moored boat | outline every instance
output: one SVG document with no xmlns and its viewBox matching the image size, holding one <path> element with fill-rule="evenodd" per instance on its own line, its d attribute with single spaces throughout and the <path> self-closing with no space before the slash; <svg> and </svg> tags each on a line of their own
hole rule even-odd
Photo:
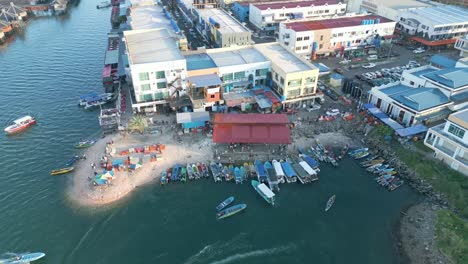
<svg viewBox="0 0 468 264">
<path fill-rule="evenodd" d="M 328 211 L 333 205 L 335 201 L 336 197 L 336 195 L 332 195 L 334 196 L 330 197 L 326 204 L 325 211 Z"/>
<path fill-rule="evenodd" d="M 247 208 L 247 205 L 245 204 L 239 204 L 232 206 L 221 211 L 216 215 L 218 220 L 229 217 L 242 211 Z"/>
<path fill-rule="evenodd" d="M 247 173 L 244 166 L 242 166 L 241 165 L 240 170 L 241 184 L 245 179 L 246 181 Z"/>
<path fill-rule="evenodd" d="M 83 148 L 87 148 L 92 146 L 98 141 L 94 139 L 89 139 L 87 140 L 80 141 L 76 146 L 75 144 L 75 148 L 81 149 Z"/>
<path fill-rule="evenodd" d="M 273 160 L 272 163 L 274 169 L 278 178 L 278 180 L 280 183 L 284 183 L 285 181 L 285 172 L 284 172 L 280 162 L 276 161 L 278 160 Z"/>
<path fill-rule="evenodd" d="M 50 174 L 51 175 L 59 175 L 68 173 L 74 170 L 74 167 L 66 167 L 64 168 L 56 169 L 51 171 Z"/>
<path fill-rule="evenodd" d="M 354 159 L 360 159 L 365 157 L 369 155 L 370 155 L 370 153 L 366 151 L 362 152 L 361 152 L 357 154 L 352 156 Z"/>
<path fill-rule="evenodd" d="M 199 179 L 200 178 L 200 174 L 199 174 L 197 165 L 195 164 L 196 163 L 192 164 L 192 172 L 195 178 L 195 179 Z"/>
<path fill-rule="evenodd" d="M 234 170 L 234 175 L 236 184 L 238 183 L 242 183 L 242 180 L 239 167 L 235 167 Z"/>
<path fill-rule="evenodd" d="M 86 109 L 90 109 L 90 108 L 102 105 L 109 103 L 112 99 L 113 98 L 113 94 L 111 93 L 105 93 L 107 94 L 102 94 L 94 97 L 88 98 L 86 100 L 83 106 L 85 110 Z"/>
<path fill-rule="evenodd" d="M 218 166 L 215 162 L 211 162 L 210 165 L 210 169 L 212 173 L 214 181 L 216 182 L 221 181 L 220 172 Z"/>
<path fill-rule="evenodd" d="M 192 166 L 189 164 L 187 164 L 186 167 L 186 169 L 189 180 L 192 180 L 194 177 L 192 169 Z"/>
<path fill-rule="evenodd" d="M 266 161 L 264 164 L 264 168 L 266 172 L 268 185 L 269 186 L 271 190 L 275 190 L 278 191 L 280 190 L 279 185 L 279 180 L 274 169 L 272 165 L 269 161 Z"/>
<path fill-rule="evenodd" d="M 217 206 L 216 205 L 216 210 L 219 211 L 223 209 L 227 206 L 231 204 L 234 200 L 235 198 L 232 196 L 229 197 L 222 202 Z"/>
<path fill-rule="evenodd" d="M 272 205 L 274 205 L 275 201 L 275 194 L 263 183 L 259 183 L 258 181 L 252 180 L 251 183 L 252 186 L 263 199 L 268 203 Z"/>
<path fill-rule="evenodd" d="M 0 259 L 0 263 L 13 264 L 24 264 L 32 262 L 40 259 L 44 257 L 45 257 L 46 254 L 41 252 L 37 252 L 33 253 L 27 253 L 15 254 L 11 254 L 12 256 L 5 259 Z"/>
<path fill-rule="evenodd" d="M 291 166 L 287 161 L 283 161 L 285 162 L 281 162 L 281 165 L 286 176 L 286 182 L 288 183 L 292 183 L 297 181 L 297 174 Z"/>
<path fill-rule="evenodd" d="M 167 172 L 165 171 L 163 171 L 161 175 L 160 181 L 160 185 L 165 185 L 167 182 L 168 181 L 167 176 Z"/>
<path fill-rule="evenodd" d="M 186 182 L 187 178 L 187 170 L 185 166 L 181 166 L 180 169 L 180 181 L 185 182 Z"/>
<path fill-rule="evenodd" d="M 366 148 L 359 148 L 361 149 L 357 149 L 349 152 L 347 153 L 351 156 L 357 155 L 357 154 L 362 152 L 366 152 L 370 149 Z"/>
<path fill-rule="evenodd" d="M 74 156 L 68 160 L 65 164 L 65 167 L 70 167 L 77 162 L 80 158 L 80 157 L 76 155 Z"/>
<path fill-rule="evenodd" d="M 108 1 L 103 1 L 98 4 L 96 6 L 97 9 L 109 7 L 111 6 L 111 3 Z"/>
<path fill-rule="evenodd" d="M 36 120 L 32 117 L 28 115 L 17 119 L 11 122 L 14 123 L 3 130 L 8 134 L 12 134 L 20 132 L 27 128 L 36 123 Z"/>
<path fill-rule="evenodd" d="M 257 178 L 260 183 L 264 183 L 267 182 L 267 175 L 264 166 L 261 161 L 257 160 L 256 159 L 254 163 L 255 165 L 255 169 L 257 176 Z"/>
</svg>

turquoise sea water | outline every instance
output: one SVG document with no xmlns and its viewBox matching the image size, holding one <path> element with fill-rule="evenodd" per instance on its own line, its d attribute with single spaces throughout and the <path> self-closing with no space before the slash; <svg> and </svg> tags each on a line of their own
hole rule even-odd
<svg viewBox="0 0 468 264">
<path fill-rule="evenodd" d="M 64 164 L 74 152 L 73 146 L 78 140 L 98 133 L 97 112 L 84 112 L 76 106 L 78 95 L 91 91 L 101 91 L 100 79 L 109 23 L 110 9 L 95 9 L 96 2 L 87 0 L 72 8 L 67 16 L 43 18 L 32 21 L 23 35 L 0 51 L 0 124 L 4 127 L 13 119 L 29 113 L 37 116 L 38 124 L 23 134 L 10 137 L 0 134 L 0 252 L 44 251 L 48 257 L 38 263 L 230 263 L 397 263 L 392 231 L 402 209 L 418 199 L 406 186 L 391 193 L 382 189 L 352 160 L 346 159 L 338 169 L 322 166 L 320 181 L 310 185 L 283 185 L 275 208 L 271 208 L 251 189 L 250 184 L 215 184 L 208 180 L 162 187 L 154 185 L 141 187 L 127 199 L 105 208 L 81 208 L 68 202 L 65 189 L 71 176 L 50 177 L 48 171 Z M 248 207 L 243 213 L 221 221 L 216 221 L 214 207 L 228 195 L 234 195 L 237 202 L 247 203 Z M 332 194 L 337 194 L 336 203 L 328 213 L 324 212 L 325 203 Z"/>
</svg>

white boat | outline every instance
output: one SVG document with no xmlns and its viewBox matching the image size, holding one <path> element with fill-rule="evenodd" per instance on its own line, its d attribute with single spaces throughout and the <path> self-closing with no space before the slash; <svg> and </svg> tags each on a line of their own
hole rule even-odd
<svg viewBox="0 0 468 264">
<path fill-rule="evenodd" d="M 32 117 L 28 115 L 17 119 L 12 122 L 13 124 L 5 128 L 4 131 L 8 134 L 18 133 L 19 132 L 23 130 L 36 123 L 36 120 Z"/>
<path fill-rule="evenodd" d="M 281 163 L 276 160 L 274 160 L 273 159 L 272 164 L 275 170 L 277 176 L 280 182 L 280 183 L 284 183 L 285 179 L 285 174 L 282 168 Z"/>
<path fill-rule="evenodd" d="M 17 264 L 24 264 L 32 262 L 42 258 L 45 257 L 45 253 L 39 252 L 35 252 L 37 253 L 27 253 L 17 254 L 11 253 L 9 257 L 7 258 L 0 258 L 0 263 Z"/>
<path fill-rule="evenodd" d="M 332 198 L 331 196 L 327 202 L 325 209 L 326 212 L 332 207 L 335 201 L 336 195 L 333 195 Z"/>
<path fill-rule="evenodd" d="M 99 3 L 99 5 L 98 3 L 96 7 L 97 9 L 109 7 L 111 6 L 111 2 L 109 1 L 103 1 Z"/>
</svg>

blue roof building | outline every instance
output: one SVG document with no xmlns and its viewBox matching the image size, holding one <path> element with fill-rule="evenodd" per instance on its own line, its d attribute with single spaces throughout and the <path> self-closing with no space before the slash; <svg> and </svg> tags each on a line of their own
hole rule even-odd
<svg viewBox="0 0 468 264">
<path fill-rule="evenodd" d="M 454 60 L 443 55 L 435 54 L 437 55 L 433 55 L 430 60 L 430 64 L 435 67 L 442 69 L 455 67 L 456 63 L 456 60 Z"/>
<path fill-rule="evenodd" d="M 422 77 L 426 79 L 435 85 L 451 92 L 456 90 L 460 90 L 468 88 L 468 68 L 448 68 L 441 70 L 437 71 L 423 75 Z"/>
<path fill-rule="evenodd" d="M 233 14 L 239 21 L 244 22 L 248 22 L 249 20 L 249 2 L 234 2 L 232 8 L 232 12 Z"/>
<path fill-rule="evenodd" d="M 390 97 L 395 100 L 395 101 L 416 111 L 419 112 L 433 108 L 438 106 L 447 104 L 450 102 L 449 98 L 438 89 L 434 88 L 408 88 L 408 89 L 392 95 Z"/>
</svg>

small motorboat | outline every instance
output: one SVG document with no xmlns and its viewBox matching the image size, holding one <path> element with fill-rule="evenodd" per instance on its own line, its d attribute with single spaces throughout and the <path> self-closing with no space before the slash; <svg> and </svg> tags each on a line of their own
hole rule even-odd
<svg viewBox="0 0 468 264">
<path fill-rule="evenodd" d="M 98 4 L 96 6 L 97 9 L 109 7 L 111 6 L 111 2 L 107 1 L 103 1 Z"/>
<path fill-rule="evenodd" d="M 245 204 L 237 204 L 222 211 L 216 214 L 218 220 L 229 217 L 242 211 L 247 208 L 247 205 Z"/>
<path fill-rule="evenodd" d="M 34 124 L 36 124 L 36 120 L 32 117 L 28 115 L 17 119 L 12 122 L 13 124 L 5 128 L 4 131 L 8 134 L 12 134 L 20 132 L 25 129 Z"/>
<path fill-rule="evenodd" d="M 94 145 L 97 141 L 98 140 L 93 139 L 90 139 L 81 141 L 76 145 L 75 144 L 75 148 L 81 149 L 90 147 Z"/>
<path fill-rule="evenodd" d="M 216 210 L 219 211 L 220 211 L 233 202 L 235 198 L 232 196 L 229 197 L 222 202 L 217 206 L 216 205 Z"/>
<path fill-rule="evenodd" d="M 165 171 L 163 171 L 160 179 L 160 183 L 161 185 L 165 185 L 168 181 L 167 176 L 167 172 Z"/>
<path fill-rule="evenodd" d="M 64 168 L 53 170 L 50 172 L 50 175 L 59 175 L 68 173 L 74 170 L 74 167 L 66 167 Z"/>
<path fill-rule="evenodd" d="M 45 257 L 46 254 L 41 252 L 37 252 L 33 253 L 29 253 L 14 254 L 8 254 L 12 256 L 7 258 L 2 258 L 0 259 L 0 263 L 17 264 L 24 264 L 41 259 L 41 258 Z"/>
<path fill-rule="evenodd" d="M 77 162 L 80 158 L 80 157 L 76 155 L 74 156 L 68 160 L 65 164 L 65 167 L 70 167 Z"/>
<path fill-rule="evenodd" d="M 331 196 L 327 202 L 325 209 L 325 212 L 327 212 L 333 205 L 335 201 L 336 195 L 332 195 L 334 196 Z"/>
<path fill-rule="evenodd" d="M 187 164 L 186 169 L 188 176 L 189 180 L 192 180 L 194 177 L 192 169 L 192 166 L 189 164 Z"/>
</svg>

